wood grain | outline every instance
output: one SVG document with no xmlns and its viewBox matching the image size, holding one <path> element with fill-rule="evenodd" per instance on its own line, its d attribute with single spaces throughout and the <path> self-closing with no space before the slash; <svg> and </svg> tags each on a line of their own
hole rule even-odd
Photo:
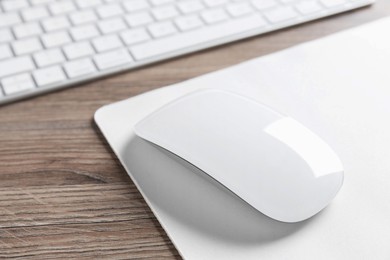
<svg viewBox="0 0 390 260">
<path fill-rule="evenodd" d="M 0 107 L 0 258 L 54 259 L 61 258 L 90 259 L 180 259 L 179 255 L 146 204 L 134 185 L 121 166 L 92 120 L 94 111 L 104 105 L 166 85 L 175 83 L 304 42 L 383 17 L 390 14 L 390 2 L 386 0 L 379 0 L 376 5 L 318 21 L 200 52 L 87 84 Z"/>
</svg>

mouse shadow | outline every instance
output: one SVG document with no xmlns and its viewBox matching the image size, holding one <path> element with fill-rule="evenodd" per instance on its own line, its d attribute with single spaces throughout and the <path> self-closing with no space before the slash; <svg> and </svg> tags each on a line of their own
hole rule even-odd
<svg viewBox="0 0 390 260">
<path fill-rule="evenodd" d="M 212 238 L 234 243 L 239 243 L 247 245 L 253 244 L 260 245 L 284 238 L 298 231 L 311 222 L 313 218 L 297 223 L 285 223 L 274 220 L 264 215 L 252 207 L 222 185 L 200 170 L 181 158 L 153 144 L 134 135 L 128 142 L 124 151 L 122 159 L 135 180 L 154 207 L 178 222 L 185 228 Z"/>
</svg>

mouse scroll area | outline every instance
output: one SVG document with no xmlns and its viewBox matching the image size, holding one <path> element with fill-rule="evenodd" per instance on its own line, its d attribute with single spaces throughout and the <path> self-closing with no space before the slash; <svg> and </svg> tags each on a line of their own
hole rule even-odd
<svg viewBox="0 0 390 260">
<path fill-rule="evenodd" d="M 281 115 L 268 107 L 248 98 L 229 92 L 218 90 L 204 90 L 195 92 L 178 99 L 156 111 L 138 123 L 134 130 L 138 136 L 171 152 L 191 163 L 216 180 L 259 211 L 274 219 L 285 222 L 298 222 L 311 217 L 326 207 L 339 191 L 343 181 L 343 167 L 338 157 L 326 143 L 311 131 L 293 119 Z"/>
</svg>

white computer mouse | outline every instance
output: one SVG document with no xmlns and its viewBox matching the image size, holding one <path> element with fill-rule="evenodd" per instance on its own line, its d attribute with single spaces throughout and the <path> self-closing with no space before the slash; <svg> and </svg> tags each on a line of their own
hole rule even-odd
<svg viewBox="0 0 390 260">
<path fill-rule="evenodd" d="M 226 91 L 210 89 L 195 92 L 180 98 L 166 105 L 140 121 L 134 128 L 136 135 L 169 151 L 189 162 L 209 175 L 263 214 L 283 222 L 297 222 L 310 218 L 327 206 L 341 188 L 343 181 L 343 167 L 336 153 L 320 138 L 311 131 L 290 117 L 284 116 L 266 106 L 246 97 Z"/>
</svg>

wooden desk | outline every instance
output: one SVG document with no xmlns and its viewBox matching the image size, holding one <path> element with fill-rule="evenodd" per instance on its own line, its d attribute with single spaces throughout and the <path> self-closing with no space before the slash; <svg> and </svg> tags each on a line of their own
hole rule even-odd
<svg viewBox="0 0 390 260">
<path fill-rule="evenodd" d="M 379 0 L 375 6 L 366 8 L 292 28 L 226 45 L 101 80 L 86 85 L 60 91 L 28 100 L 0 107 L 0 258 L 19 257 L 42 259 L 67 257 L 76 259 L 91 258 L 115 258 L 127 259 L 132 258 L 169 259 L 180 258 L 177 252 L 130 179 L 123 169 L 93 122 L 92 117 L 95 110 L 104 105 L 166 85 L 178 82 L 250 59 L 380 18 L 390 14 L 390 2 L 386 0 Z"/>
</svg>

